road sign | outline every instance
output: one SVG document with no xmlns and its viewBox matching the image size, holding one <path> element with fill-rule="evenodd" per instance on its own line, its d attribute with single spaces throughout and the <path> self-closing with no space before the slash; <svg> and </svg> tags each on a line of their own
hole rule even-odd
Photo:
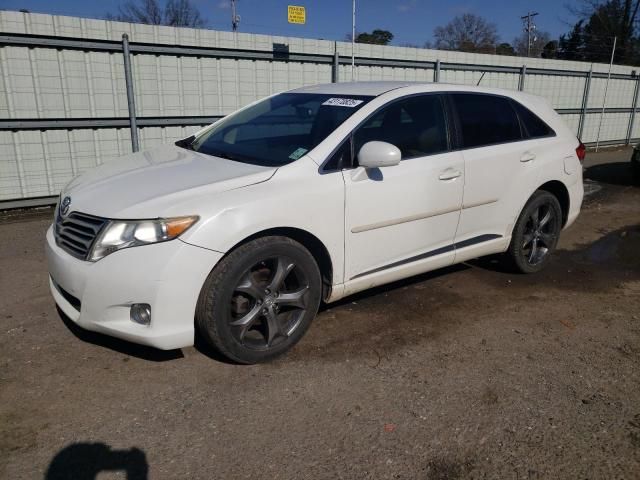
<svg viewBox="0 0 640 480">
<path fill-rule="evenodd" d="M 306 14 L 305 7 L 301 6 L 297 6 L 289 5 L 288 8 L 288 22 L 295 24 L 306 24 Z"/>
</svg>

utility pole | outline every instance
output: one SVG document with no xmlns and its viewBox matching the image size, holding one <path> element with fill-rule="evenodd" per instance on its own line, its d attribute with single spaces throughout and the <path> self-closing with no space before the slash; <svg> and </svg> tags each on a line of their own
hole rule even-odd
<svg viewBox="0 0 640 480">
<path fill-rule="evenodd" d="M 231 0 L 232 25 L 232 28 L 233 32 L 237 32 L 239 25 L 241 17 L 237 14 L 236 5 L 236 0 Z"/>
<path fill-rule="evenodd" d="M 527 34 L 527 57 L 530 57 L 532 42 L 533 41 L 537 40 L 537 36 L 536 38 L 534 34 L 532 39 L 532 36 L 537 28 L 533 21 L 533 17 L 539 15 L 539 13 L 529 11 L 527 15 L 520 17 L 523 21 L 524 25 L 524 30 Z"/>
</svg>

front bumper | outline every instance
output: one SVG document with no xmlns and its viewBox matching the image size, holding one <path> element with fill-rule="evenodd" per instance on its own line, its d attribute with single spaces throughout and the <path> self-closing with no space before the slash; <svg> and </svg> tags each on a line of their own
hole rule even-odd
<svg viewBox="0 0 640 480">
<path fill-rule="evenodd" d="M 50 276 L 50 288 L 57 305 L 70 319 L 83 328 L 137 343 L 167 350 L 194 345 L 194 317 L 197 300 L 204 281 L 223 254 L 176 240 L 139 247 L 128 248 L 114 253 L 94 263 L 76 259 L 56 245 L 52 228 L 46 233 L 46 251 Z M 146 303 L 151 305 L 151 323 L 147 326 L 130 321 L 130 306 L 135 303 Z"/>
</svg>

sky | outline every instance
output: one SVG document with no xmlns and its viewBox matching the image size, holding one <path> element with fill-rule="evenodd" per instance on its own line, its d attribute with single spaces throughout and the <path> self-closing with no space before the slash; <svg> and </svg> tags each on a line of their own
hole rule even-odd
<svg viewBox="0 0 640 480">
<path fill-rule="evenodd" d="M 357 0 L 356 30 L 369 31 L 379 28 L 391 31 L 395 35 L 392 45 L 413 44 L 421 47 L 427 41 L 433 41 L 433 28 L 445 24 L 460 13 L 474 13 L 482 16 L 497 25 L 500 41 L 512 43 L 514 38 L 522 32 L 522 22 L 520 18 L 533 8 L 540 14 L 536 18 L 537 29 L 549 32 L 553 39 L 568 31 L 575 20 L 565 6 L 575 4 L 580 0 L 362 0 Z M 238 12 L 241 16 L 240 31 L 245 32 L 341 40 L 351 31 L 351 0 L 237 0 Z M 103 18 L 105 14 L 116 12 L 121 0 L 0 0 L 0 9 L 16 10 L 25 9 L 34 12 L 96 18 Z M 230 0 L 191 0 L 208 21 L 209 28 L 220 30 L 231 30 Z M 303 25 L 287 24 L 287 6 L 292 4 L 306 7 L 307 24 Z"/>
</svg>

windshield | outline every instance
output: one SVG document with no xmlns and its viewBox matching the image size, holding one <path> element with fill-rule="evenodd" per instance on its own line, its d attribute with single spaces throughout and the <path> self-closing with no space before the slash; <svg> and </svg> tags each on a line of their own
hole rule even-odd
<svg viewBox="0 0 640 480">
<path fill-rule="evenodd" d="M 297 160 L 316 146 L 348 118 L 374 97 L 367 96 L 355 96 L 295 93 L 284 93 L 264 100 L 242 111 L 220 120 L 210 129 L 190 143 L 183 143 L 179 145 L 207 154 L 242 162 L 265 166 L 280 166 Z"/>
</svg>

